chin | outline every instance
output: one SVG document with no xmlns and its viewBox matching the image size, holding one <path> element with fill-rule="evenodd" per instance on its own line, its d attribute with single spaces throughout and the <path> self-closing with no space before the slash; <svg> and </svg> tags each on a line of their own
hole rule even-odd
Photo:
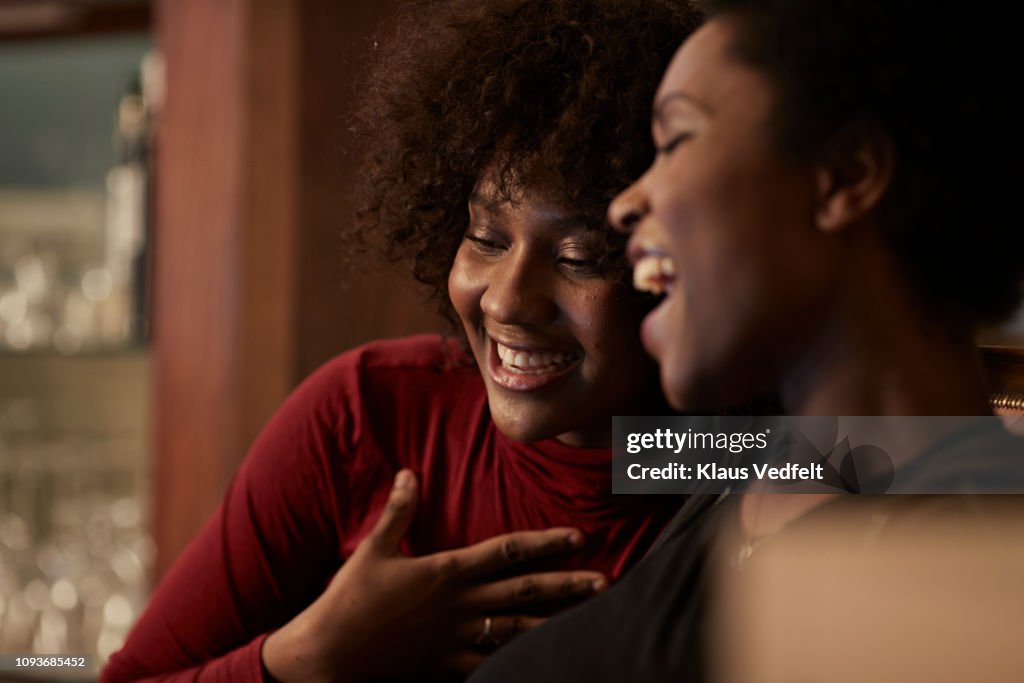
<svg viewBox="0 0 1024 683">
<path fill-rule="evenodd" d="M 674 409 L 681 412 L 692 412 L 696 403 L 697 398 L 695 388 L 694 373 L 683 364 L 677 362 L 672 358 L 662 358 L 660 362 L 660 381 L 663 392 L 670 406 Z"/>
<path fill-rule="evenodd" d="M 545 429 L 540 425 L 527 421 L 511 419 L 492 413 L 492 418 L 497 428 L 506 436 L 514 440 L 526 443 L 531 443 L 544 440 L 555 435 L 551 430 Z"/>
<path fill-rule="evenodd" d="M 663 391 L 671 407 L 681 413 L 698 414 L 714 414 L 727 403 L 718 393 L 719 384 L 692 368 L 668 362 L 662 365 L 660 377 Z"/>
</svg>

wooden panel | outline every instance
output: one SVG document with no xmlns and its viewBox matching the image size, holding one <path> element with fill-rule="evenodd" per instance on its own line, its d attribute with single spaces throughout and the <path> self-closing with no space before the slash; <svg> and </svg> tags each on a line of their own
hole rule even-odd
<svg viewBox="0 0 1024 683">
<path fill-rule="evenodd" d="M 300 206 L 302 228 L 298 246 L 300 257 L 298 319 L 300 344 L 297 360 L 298 374 L 305 375 L 339 351 L 376 338 L 399 336 L 417 331 L 441 328 L 433 312 L 418 305 L 421 294 L 410 285 L 410 274 L 357 265 L 360 259 L 347 252 L 339 237 L 340 230 L 353 215 L 351 188 L 356 179 L 358 156 L 349 131 L 352 111 L 358 97 L 356 80 L 365 68 L 374 33 L 387 29 L 383 21 L 400 3 L 396 0 L 368 3 L 338 2 L 334 0 L 307 0 L 302 3 L 302 120 L 300 159 L 302 181 Z"/>
<path fill-rule="evenodd" d="M 166 62 L 167 98 L 157 129 L 154 325 L 156 413 L 156 490 L 155 533 L 158 543 L 158 571 L 162 571 L 212 511 L 255 432 L 291 386 L 291 357 L 295 329 L 291 318 L 294 223 L 294 88 L 292 4 L 269 0 L 166 0 L 157 4 L 157 37 Z"/>
<path fill-rule="evenodd" d="M 233 453 L 231 465 L 237 463 L 247 446 L 295 383 L 297 273 L 296 246 L 300 230 L 295 191 L 300 182 L 298 171 L 298 3 L 275 0 L 248 0 L 242 74 L 244 86 L 243 121 L 243 145 L 239 162 L 243 175 L 243 195 L 239 198 L 240 218 L 237 247 L 243 259 L 236 295 L 236 357 L 240 419 L 239 432 L 240 448 Z"/>
<path fill-rule="evenodd" d="M 339 229 L 352 213 L 347 193 L 355 173 L 346 122 L 354 102 L 354 76 L 363 65 L 368 36 L 396 3 L 352 3 L 329 0 L 157 0 L 155 17 L 158 43 L 164 54 L 167 86 L 166 105 L 157 124 L 154 304 L 155 386 L 155 534 L 158 548 L 157 573 L 161 574 L 214 509 L 250 442 L 290 389 L 321 362 L 358 342 L 439 327 L 434 317 L 420 308 L 399 277 L 378 273 L 346 277 Z"/>
</svg>

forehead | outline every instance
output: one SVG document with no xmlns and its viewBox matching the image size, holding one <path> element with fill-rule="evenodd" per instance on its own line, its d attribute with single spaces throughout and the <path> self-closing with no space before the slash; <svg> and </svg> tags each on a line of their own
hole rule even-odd
<svg viewBox="0 0 1024 683">
<path fill-rule="evenodd" d="M 481 174 L 469 199 L 470 207 L 497 214 L 515 213 L 537 217 L 549 217 L 564 222 L 582 223 L 586 221 L 574 211 L 564 193 L 564 182 L 555 172 L 534 166 L 518 169 L 509 178 L 501 179 L 493 164 Z"/>
<path fill-rule="evenodd" d="M 656 95 L 656 103 L 676 93 L 683 92 L 705 103 L 714 111 L 724 108 L 756 108 L 760 105 L 768 105 L 771 93 L 767 81 L 760 72 L 738 60 L 730 51 L 736 35 L 735 19 L 725 16 L 712 19 L 692 35 L 678 50 L 668 68 Z"/>
<path fill-rule="evenodd" d="M 486 222 L 496 219 L 504 230 L 525 231 L 536 236 L 561 239 L 570 236 L 581 236 L 593 233 L 594 223 L 586 216 L 572 210 L 565 203 L 554 198 L 550 192 L 532 185 L 517 186 L 513 197 L 504 196 L 493 183 L 488 184 L 478 183 L 478 188 L 468 197 L 471 221 L 474 216 Z"/>
</svg>

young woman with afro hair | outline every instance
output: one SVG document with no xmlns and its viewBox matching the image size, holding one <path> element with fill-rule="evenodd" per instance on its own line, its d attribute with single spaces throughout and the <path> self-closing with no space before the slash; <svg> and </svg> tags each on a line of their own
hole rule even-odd
<svg viewBox="0 0 1024 683">
<path fill-rule="evenodd" d="M 687 3 L 656 0 L 462 0 L 411 4 L 402 11 L 395 34 L 376 49 L 356 129 L 368 149 L 348 243 L 383 247 L 389 257 L 405 260 L 458 332 L 371 343 L 328 362 L 296 390 L 257 439 L 214 516 L 158 586 L 144 615 L 103 673 L 102 681 L 308 681 L 461 678 L 497 648 L 559 609 L 603 590 L 643 555 L 680 503 L 674 496 L 648 500 L 611 495 L 611 416 L 618 414 L 658 414 L 668 410 L 658 388 L 657 368 L 640 346 L 637 325 L 653 303 L 626 283 L 623 241 L 606 224 L 606 204 L 642 172 L 655 154 L 648 130 L 655 87 L 674 50 L 700 22 Z"/>
</svg>

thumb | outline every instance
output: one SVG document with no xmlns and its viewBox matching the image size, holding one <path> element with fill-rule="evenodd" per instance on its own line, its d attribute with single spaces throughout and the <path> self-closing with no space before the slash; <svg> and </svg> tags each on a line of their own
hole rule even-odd
<svg viewBox="0 0 1024 683">
<path fill-rule="evenodd" d="M 397 554 L 400 542 L 407 532 L 415 516 L 418 500 L 418 495 L 416 478 L 411 470 L 403 469 L 397 473 L 387 502 L 370 536 L 371 543 L 375 549 L 386 554 Z"/>
</svg>

